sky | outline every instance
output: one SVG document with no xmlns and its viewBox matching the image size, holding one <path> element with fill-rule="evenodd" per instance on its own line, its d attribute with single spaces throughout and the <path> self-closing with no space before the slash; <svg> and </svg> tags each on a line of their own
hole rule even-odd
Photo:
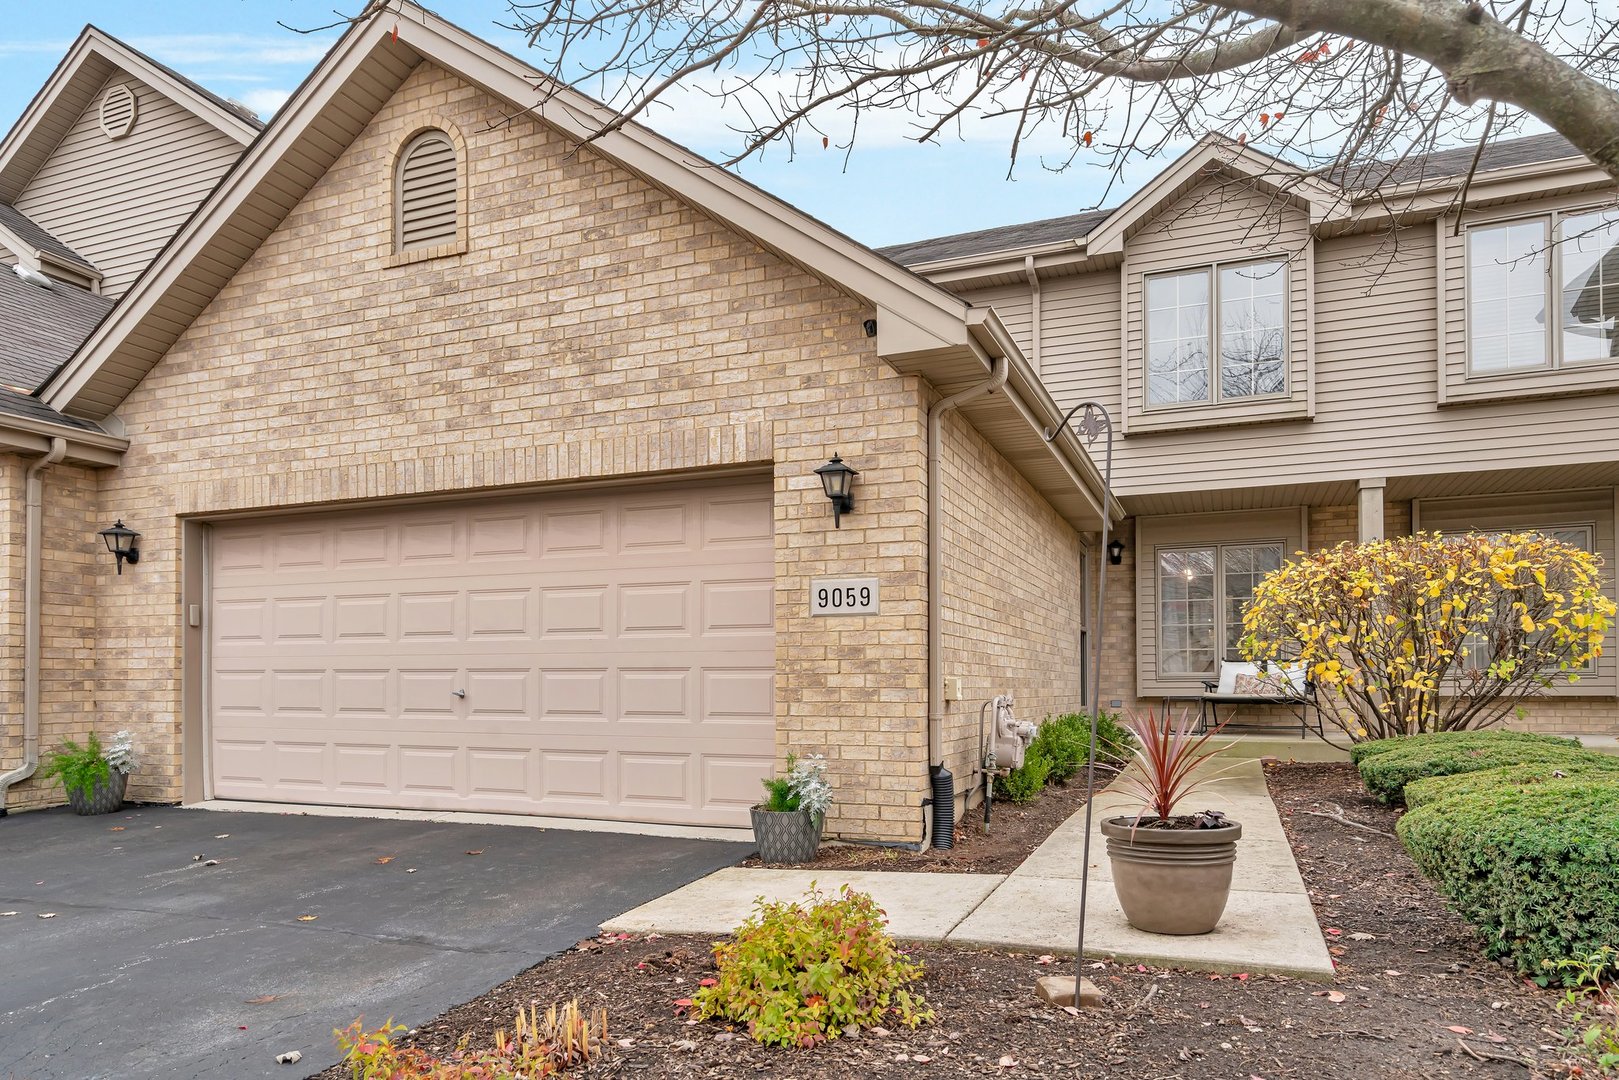
<svg viewBox="0 0 1619 1080">
<path fill-rule="evenodd" d="M 985 127 L 967 132 L 969 138 L 924 145 L 905 138 L 905 125 L 897 120 L 865 129 L 851 156 L 815 145 L 795 159 L 773 147 L 762 160 L 750 160 L 737 168 L 749 180 L 870 246 L 875 246 L 1074 213 L 1121 198 L 1117 185 L 1109 194 L 1104 170 L 1080 166 L 1060 174 L 1044 168 L 1038 158 L 1022 160 L 1009 180 L 1005 135 Z M 225 97 L 235 98 L 268 119 L 336 39 L 338 30 L 302 36 L 277 24 L 312 28 L 332 21 L 332 9 L 359 11 L 364 0 L 162 0 L 142 3 L 125 0 L 0 0 L 0 131 L 8 130 L 47 78 L 85 24 L 92 23 Z M 741 144 L 706 97 L 693 94 L 681 108 L 652 114 L 651 126 L 712 158 L 733 154 Z M 441 15 L 520 55 L 525 45 L 518 35 L 495 24 L 507 15 L 505 0 L 435 0 L 429 5 Z M 1160 164 L 1141 166 L 1128 183 L 1142 184 Z"/>
</svg>

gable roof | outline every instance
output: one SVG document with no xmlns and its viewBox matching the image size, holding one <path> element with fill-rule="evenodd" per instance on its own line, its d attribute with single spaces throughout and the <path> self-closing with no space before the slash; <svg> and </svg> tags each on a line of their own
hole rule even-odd
<svg viewBox="0 0 1619 1080">
<path fill-rule="evenodd" d="M 136 76 L 245 146 L 258 134 L 263 124 L 245 108 L 229 102 L 93 26 L 87 25 L 38 93 L 0 143 L 0 202 L 14 202 L 88 107 L 96 94 L 114 73 L 121 70 Z"/>
<path fill-rule="evenodd" d="M 1439 151 L 1395 161 L 1375 161 L 1334 171 L 1346 187 L 1361 191 L 1369 191 L 1382 185 L 1441 180 L 1464 175 L 1473 168 L 1474 156 L 1478 155 L 1477 172 L 1484 173 L 1499 169 L 1584 158 L 1583 154 L 1561 135 L 1554 132 L 1492 142 L 1480 153 L 1475 144 Z"/>
<path fill-rule="evenodd" d="M 9 267 L 0 267 L 0 384 L 28 393 L 35 389 L 78 348 L 114 306 L 114 300 L 57 281 L 47 288 L 24 280 Z"/>
<path fill-rule="evenodd" d="M 47 256 L 57 262 L 83 271 L 99 278 L 99 272 L 95 266 L 24 214 L 8 203 L 0 202 L 0 245 L 9 246 L 8 237 L 28 250 L 17 253 L 26 256 L 36 253 Z"/>
<path fill-rule="evenodd" d="M 634 122 L 593 137 L 615 119 L 613 111 L 408 0 L 380 0 L 348 29 L 103 323 L 38 392 L 45 403 L 68 414 L 99 420 L 117 407 L 379 111 L 419 62 L 430 61 L 598 154 L 877 309 L 877 353 L 900 373 L 922 375 L 944 395 L 985 379 L 1000 356 L 1012 363 L 1011 392 L 986 398 L 1001 424 L 987 436 L 1061 514 L 1080 527 L 1094 528 L 1100 514 L 1100 475 L 1070 432 L 1048 445 L 1040 434 L 1043 425 L 1057 426 L 1060 414 L 992 310 L 978 308 L 677 144 Z"/>
</svg>

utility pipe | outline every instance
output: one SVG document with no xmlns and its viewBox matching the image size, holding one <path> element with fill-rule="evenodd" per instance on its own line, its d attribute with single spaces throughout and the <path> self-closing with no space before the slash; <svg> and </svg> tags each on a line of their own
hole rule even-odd
<svg viewBox="0 0 1619 1080">
<path fill-rule="evenodd" d="M 927 576 L 928 602 L 927 651 L 928 686 L 927 767 L 943 763 L 942 733 L 945 715 L 943 684 L 942 639 L 942 511 L 941 450 L 943 418 L 966 401 L 1003 389 L 1010 373 L 1010 361 L 1004 356 L 993 359 L 989 378 L 935 403 L 928 413 L 927 496 L 928 502 L 928 553 Z M 982 360 L 989 361 L 988 354 L 975 342 L 969 343 Z"/>
<path fill-rule="evenodd" d="M 30 777 L 37 769 L 39 757 L 41 614 L 43 472 L 64 458 L 67 448 L 65 439 L 52 436 L 49 451 L 33 462 L 27 471 L 25 485 L 24 651 L 24 693 L 23 726 L 24 760 L 19 767 L 0 776 L 0 817 L 7 813 L 6 800 L 10 787 Z"/>
</svg>

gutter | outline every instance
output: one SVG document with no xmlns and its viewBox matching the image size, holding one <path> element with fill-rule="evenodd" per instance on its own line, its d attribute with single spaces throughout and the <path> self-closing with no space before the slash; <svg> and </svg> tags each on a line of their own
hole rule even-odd
<svg viewBox="0 0 1619 1080">
<path fill-rule="evenodd" d="M 24 759 L 19 767 L 0 776 L 0 817 L 7 813 L 5 803 L 10 787 L 32 776 L 38 766 L 39 756 L 41 629 L 43 473 L 66 457 L 67 443 L 63 437 L 53 436 L 49 450 L 29 467 L 26 474 L 25 487 L 24 678 L 24 704 L 23 727 Z"/>
</svg>

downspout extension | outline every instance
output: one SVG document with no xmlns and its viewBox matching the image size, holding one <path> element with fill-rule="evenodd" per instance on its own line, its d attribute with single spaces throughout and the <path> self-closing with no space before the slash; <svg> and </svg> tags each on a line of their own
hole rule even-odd
<svg viewBox="0 0 1619 1080">
<path fill-rule="evenodd" d="M 32 776 L 39 762 L 40 677 L 41 644 L 42 540 L 43 473 L 64 458 L 68 445 L 62 437 L 52 437 L 49 451 L 32 463 L 26 473 L 25 490 L 24 649 L 24 694 L 23 727 L 24 760 L 18 768 L 0 775 L 0 816 L 7 815 L 6 800 L 10 787 Z"/>
<path fill-rule="evenodd" d="M 935 403 L 928 412 L 927 496 L 928 500 L 928 553 L 927 576 L 928 601 L 927 643 L 928 698 L 927 757 L 930 784 L 932 767 L 943 768 L 942 734 L 944 719 L 942 644 L 942 505 L 941 460 L 942 428 L 944 417 L 968 400 L 998 391 L 1006 385 L 1010 371 L 1010 361 L 1005 357 L 991 358 L 980 346 L 969 338 L 969 344 L 980 359 L 991 363 L 991 374 L 987 379 Z"/>
</svg>

